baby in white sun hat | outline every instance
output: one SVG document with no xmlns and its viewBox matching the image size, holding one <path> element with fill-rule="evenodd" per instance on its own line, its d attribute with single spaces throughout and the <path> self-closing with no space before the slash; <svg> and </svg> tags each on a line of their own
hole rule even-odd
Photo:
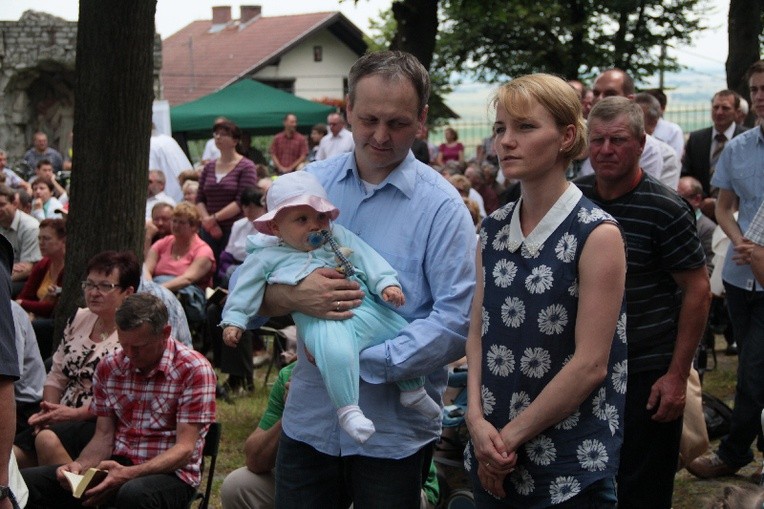
<svg viewBox="0 0 764 509">
<path fill-rule="evenodd" d="M 326 386 L 330 398 L 336 407 L 340 427 L 359 443 L 365 442 L 375 431 L 373 422 L 365 417 L 359 406 L 359 351 L 394 337 L 409 323 L 390 307 L 374 299 L 374 294 L 398 308 L 406 302 L 394 269 L 377 253 L 357 236 L 341 226 L 330 223 L 340 212 L 328 199 L 325 191 L 314 176 L 303 171 L 282 175 L 275 180 L 266 197 L 268 212 L 254 221 L 255 229 L 264 234 L 249 237 L 252 249 L 242 265 L 236 286 L 229 295 L 223 312 L 224 340 L 229 346 L 235 346 L 248 321 L 260 308 L 266 284 L 297 284 L 316 269 L 328 267 L 336 268 L 359 283 L 366 296 L 358 308 L 353 309 L 353 316 L 346 320 L 325 320 L 293 311 L 292 317 L 308 352 L 312 354 Z M 400 403 L 405 407 L 412 408 L 431 418 L 440 418 L 440 407 L 424 390 L 424 376 L 396 382 L 401 390 Z"/>
</svg>

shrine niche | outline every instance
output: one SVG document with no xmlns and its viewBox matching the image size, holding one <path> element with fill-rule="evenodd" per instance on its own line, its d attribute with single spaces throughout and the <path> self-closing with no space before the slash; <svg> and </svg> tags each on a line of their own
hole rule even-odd
<svg viewBox="0 0 764 509">
<path fill-rule="evenodd" d="M 0 21 L 0 147 L 7 151 L 11 165 L 20 159 L 31 145 L 33 134 L 38 131 L 46 132 L 50 145 L 66 155 L 70 148 L 74 111 L 75 66 L 77 23 L 45 13 L 29 10 L 24 12 L 18 21 Z M 157 35 L 154 52 L 154 70 L 155 94 L 159 89 L 159 71 L 161 67 L 161 41 Z"/>
</svg>

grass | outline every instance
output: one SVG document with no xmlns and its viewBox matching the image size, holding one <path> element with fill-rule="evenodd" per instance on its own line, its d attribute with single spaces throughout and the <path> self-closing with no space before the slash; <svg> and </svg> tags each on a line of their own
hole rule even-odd
<svg viewBox="0 0 764 509">
<path fill-rule="evenodd" d="M 255 371 L 256 389 L 250 394 L 234 398 L 231 404 L 219 400 L 217 407 L 217 419 L 223 424 L 221 446 L 213 484 L 213 492 L 210 507 L 217 509 L 222 508 L 219 497 L 219 489 L 225 476 L 232 471 L 244 465 L 243 444 L 246 438 L 255 428 L 267 403 L 267 398 L 270 387 L 264 387 L 264 377 L 267 367 Z M 695 478 L 685 470 L 678 472 L 675 481 L 673 504 L 673 509 L 694 509 L 707 506 L 709 499 L 720 493 L 726 484 L 750 484 L 748 477 L 762 464 L 762 456 L 757 454 L 757 460 L 739 471 L 736 476 L 714 480 L 703 480 Z M 703 389 L 731 404 L 734 396 L 737 357 L 724 355 L 723 348 L 717 352 L 718 366 L 713 370 L 706 373 L 703 384 Z M 717 340 L 717 345 L 725 345 L 723 340 L 720 336 Z M 718 440 L 711 443 L 712 450 L 716 448 Z M 272 372 L 269 381 L 273 381 L 276 376 Z"/>
<path fill-rule="evenodd" d="M 736 475 L 719 479 L 707 480 L 698 479 L 685 470 L 678 472 L 675 481 L 673 501 L 673 509 L 695 509 L 708 506 L 709 501 L 722 493 L 724 486 L 731 484 L 740 485 L 750 485 L 751 481 L 749 477 L 762 465 L 762 455 L 755 451 L 756 458 L 754 462 L 741 469 Z M 728 405 L 733 406 L 734 395 L 736 382 L 737 357 L 724 355 L 724 348 L 717 349 L 718 366 L 713 370 L 706 373 L 703 383 L 703 390 L 724 400 Z M 725 344 L 722 336 L 717 336 L 716 341 L 717 346 Z M 713 440 L 710 448 L 715 451 L 720 440 Z M 709 359 L 709 363 L 711 366 L 713 360 Z"/>
</svg>

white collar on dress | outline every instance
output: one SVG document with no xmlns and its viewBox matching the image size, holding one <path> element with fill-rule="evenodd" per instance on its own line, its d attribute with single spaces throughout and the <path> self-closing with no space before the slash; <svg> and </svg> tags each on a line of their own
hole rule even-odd
<svg viewBox="0 0 764 509">
<path fill-rule="evenodd" d="M 520 213 L 522 202 L 522 197 L 517 201 L 513 210 L 510 225 L 508 248 L 511 252 L 515 252 L 524 243 L 526 248 L 531 255 L 535 256 L 548 238 L 558 227 L 574 208 L 583 194 L 576 185 L 569 183 L 568 187 L 533 230 L 526 239 L 523 234 L 520 223 Z"/>
</svg>

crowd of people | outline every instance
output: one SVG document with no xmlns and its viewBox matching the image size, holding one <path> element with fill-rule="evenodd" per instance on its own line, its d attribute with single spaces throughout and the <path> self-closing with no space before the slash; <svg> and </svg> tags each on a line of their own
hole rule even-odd
<svg viewBox="0 0 764 509">
<path fill-rule="evenodd" d="M 435 507 L 439 498 L 433 447 L 441 435 L 442 401 L 450 366 L 463 364 L 467 371 L 465 468 L 477 507 L 671 507 L 690 372 L 712 307 L 728 318 L 727 351 L 740 355 L 731 430 L 716 452 L 682 460 L 689 472 L 703 479 L 730 475 L 752 461 L 751 443 L 761 434 L 764 249 L 764 180 L 760 175 L 764 130 L 742 126 L 743 98 L 724 89 L 712 96 L 712 127 L 688 134 L 663 118 L 667 97 L 658 89 L 638 93 L 631 77 L 621 69 L 606 69 L 589 86 L 544 73 L 518 77 L 500 87 L 490 103 L 496 113 L 492 133 L 469 159 L 455 129 L 446 127 L 440 146 L 428 141 L 429 74 L 412 55 L 385 50 L 362 56 L 349 71 L 346 108 L 301 135 L 296 115 L 288 112 L 269 149 L 270 167 L 235 122 L 219 117 L 196 170 L 171 137 L 152 133 L 143 260 L 128 252 L 106 251 L 93 257 L 81 275 L 85 306 L 69 319 L 62 338 L 54 338 L 52 325 L 65 268 L 67 192 L 55 176 L 72 166 L 37 133 L 24 159 L 37 173 L 28 182 L 4 167 L 8 156 L 0 150 L 0 248 L 5 260 L 0 271 L 0 392 L 15 392 L 15 431 L 0 414 L 0 459 L 11 446 L 29 493 L 26 507 L 184 507 L 200 482 L 201 448 L 219 396 L 251 391 L 255 369 L 270 360 L 258 329 L 266 323 L 297 327 L 296 360 L 281 371 L 262 420 L 244 444 L 245 466 L 227 475 L 221 490 L 222 507 Z M 64 473 L 82 473 L 93 466 L 109 472 L 105 480 L 77 501 L 63 486 Z M 753 112 L 764 119 L 764 60 L 748 70 Z M 0 509 L 10 506 L 7 464 L 0 460 Z M 728 251 L 715 253 L 713 235 L 728 237 Z M 221 387 L 212 368 L 227 376 Z M 715 273 L 724 286 L 710 285 Z"/>
</svg>

